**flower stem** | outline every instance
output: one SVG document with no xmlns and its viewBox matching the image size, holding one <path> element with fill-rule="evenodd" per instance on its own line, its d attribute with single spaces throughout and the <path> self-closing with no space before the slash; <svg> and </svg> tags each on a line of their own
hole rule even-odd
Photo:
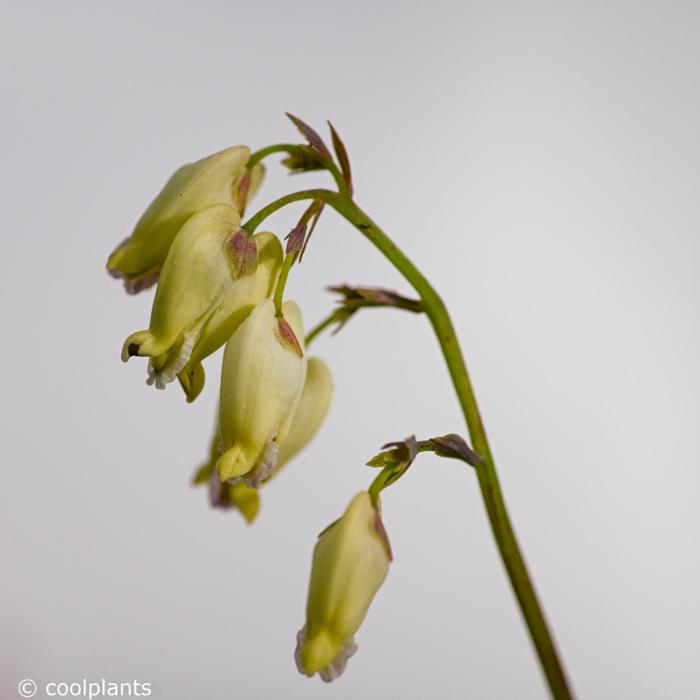
<svg viewBox="0 0 700 700">
<path fill-rule="evenodd" d="M 573 694 L 569 685 L 512 526 L 501 490 L 496 469 L 471 382 L 453 325 L 443 301 L 425 277 L 384 232 L 347 196 L 327 190 L 307 190 L 282 197 L 258 212 L 243 227 L 251 233 L 270 214 L 289 203 L 309 199 L 319 199 L 330 205 L 379 249 L 413 287 L 420 297 L 439 343 L 456 393 L 466 421 L 473 447 L 483 460 L 476 469 L 480 489 L 492 532 L 553 697 L 557 700 L 571 700 Z"/>
<path fill-rule="evenodd" d="M 279 275 L 275 289 L 273 299 L 275 307 L 275 313 L 278 318 L 282 318 L 283 314 L 282 311 L 284 292 L 289 273 L 292 266 L 298 255 L 296 252 L 285 256 Z"/>
<path fill-rule="evenodd" d="M 306 335 L 305 344 L 307 347 L 325 330 L 334 323 L 339 321 L 336 311 L 332 311 L 329 315 L 310 330 Z"/>
<path fill-rule="evenodd" d="M 250 169 L 265 158 L 276 153 L 286 153 L 291 156 L 298 155 L 308 158 L 311 156 L 317 160 L 319 170 L 327 170 L 333 177 L 340 192 L 347 192 L 347 185 L 341 172 L 333 162 L 316 153 L 312 149 L 307 146 L 295 144 L 275 144 L 261 149 L 252 153 L 247 163 L 246 167 Z"/>
<path fill-rule="evenodd" d="M 278 210 L 291 203 L 313 199 L 319 199 L 330 203 L 333 198 L 339 197 L 338 194 L 326 189 L 310 189 L 289 194 L 278 199 L 265 206 L 243 224 L 242 228 L 249 233 L 253 235 L 257 228 L 265 219 Z"/>
</svg>

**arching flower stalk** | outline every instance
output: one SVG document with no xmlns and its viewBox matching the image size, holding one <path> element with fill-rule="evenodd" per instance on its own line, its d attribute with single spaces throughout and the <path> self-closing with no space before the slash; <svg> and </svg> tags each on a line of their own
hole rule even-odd
<svg viewBox="0 0 700 700">
<path fill-rule="evenodd" d="M 310 125 L 289 115 L 308 143 L 271 145 L 253 153 L 245 146 L 232 147 L 179 169 L 144 213 L 130 237 L 111 254 L 107 266 L 111 274 L 124 279 L 127 291 L 135 292 L 159 280 L 148 330 L 132 334 L 124 344 L 121 357 L 148 356 L 150 382 L 161 388 L 177 376 L 190 402 L 202 391 L 205 382 L 201 361 L 224 345 L 218 421 L 208 460 L 198 470 L 194 483 L 207 483 L 212 506 L 238 509 L 250 523 L 259 510 L 258 490 L 310 441 L 325 418 L 334 386 L 324 361 L 307 356 L 299 306 L 285 299 L 285 285 L 294 265 L 300 261 L 323 209 L 333 208 L 392 263 L 419 296 L 414 300 L 379 287 L 335 287 L 343 298 L 340 306 L 308 334 L 308 343 L 333 324 L 339 327 L 364 308 L 400 309 L 427 316 L 440 346 L 474 447 L 454 433 L 424 440 L 409 439 L 389 444 L 367 464 L 380 470 L 368 489 L 354 497 L 342 517 L 322 533 L 314 549 L 305 624 L 299 634 L 295 656 L 300 672 L 329 681 L 339 676 L 357 647 L 354 638 L 387 574 L 392 556 L 380 513 L 382 492 L 402 479 L 421 452 L 465 462 L 474 471 L 496 543 L 551 692 L 556 700 L 573 698 L 548 625 L 523 558 L 505 504 L 491 450 L 454 327 L 442 299 L 419 270 L 375 222 L 356 204 L 349 156 L 336 130 L 330 126 L 333 151 Z M 337 189 L 318 188 L 293 192 L 269 203 L 242 224 L 240 216 L 262 177 L 262 159 L 276 153 L 284 154 L 283 164 L 293 172 L 320 170 L 330 173 Z M 270 215 L 296 202 L 307 202 L 307 208 L 290 232 L 284 253 L 276 235 L 255 232 Z"/>
</svg>

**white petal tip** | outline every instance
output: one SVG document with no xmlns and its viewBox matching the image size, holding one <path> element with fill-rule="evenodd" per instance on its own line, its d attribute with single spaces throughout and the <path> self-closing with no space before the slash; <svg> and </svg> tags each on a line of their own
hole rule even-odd
<svg viewBox="0 0 700 700">
<path fill-rule="evenodd" d="M 349 637 L 344 643 L 339 650 L 332 662 L 327 666 L 319 671 L 319 675 L 324 682 L 329 683 L 340 677 L 345 670 L 348 661 L 356 652 L 358 647 L 354 640 L 354 637 Z M 306 640 L 306 625 L 297 632 L 297 640 L 294 656 L 297 668 L 301 674 L 308 675 L 302 664 L 301 653 L 303 647 Z"/>
<path fill-rule="evenodd" d="M 276 442 L 270 441 L 266 443 L 262 454 L 251 471 L 244 478 L 245 484 L 250 488 L 256 489 L 271 476 L 277 465 L 279 454 L 279 448 Z"/>
<path fill-rule="evenodd" d="M 333 661 L 333 662 L 319 672 L 320 677 L 324 682 L 329 683 L 340 677 L 345 670 L 348 661 L 356 652 L 358 648 L 353 636 L 346 640 Z"/>
</svg>

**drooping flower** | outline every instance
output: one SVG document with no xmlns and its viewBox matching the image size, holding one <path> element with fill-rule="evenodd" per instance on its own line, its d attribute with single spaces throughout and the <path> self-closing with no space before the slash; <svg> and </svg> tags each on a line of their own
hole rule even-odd
<svg viewBox="0 0 700 700">
<path fill-rule="evenodd" d="M 321 425 L 329 409 L 333 391 L 333 381 L 326 363 L 318 357 L 308 358 L 306 377 L 301 396 L 287 435 L 280 448 L 277 464 L 272 476 L 276 475 L 284 464 L 295 457 L 311 440 Z M 242 481 L 234 483 L 221 482 L 216 471 L 216 464 L 223 450 L 217 419 L 217 425 L 211 440 L 208 459 L 198 467 L 193 478 L 193 485 L 208 485 L 209 501 L 212 507 L 224 509 L 236 509 L 241 513 L 248 523 L 252 523 L 260 510 L 260 498 L 258 489 L 249 487 Z"/>
<path fill-rule="evenodd" d="M 320 358 L 311 356 L 308 360 L 306 377 L 302 394 L 288 433 L 281 445 L 276 471 L 293 458 L 311 441 L 322 424 L 329 410 L 334 388 L 333 381 L 328 365 Z"/>
<path fill-rule="evenodd" d="M 189 400 L 194 399 L 203 386 L 204 374 L 199 362 L 225 343 L 256 303 L 271 293 L 281 266 L 282 250 L 279 240 L 272 233 L 260 233 L 252 237 L 239 229 L 240 218 L 236 210 L 227 205 L 213 205 L 194 215 L 183 225 L 170 249 L 158 283 L 148 331 L 140 331 L 129 336 L 123 345 L 122 358 L 125 362 L 134 355 L 149 356 L 149 382 L 162 389 L 179 374 Z M 241 237 L 251 245 L 252 264 L 242 273 L 235 244 Z"/>
<path fill-rule="evenodd" d="M 257 164 L 250 170 L 245 169 L 250 155 L 250 149 L 245 146 L 235 146 L 181 167 L 172 176 L 138 221 L 132 233 L 109 257 L 107 269 L 113 276 L 123 279 L 128 293 L 136 293 L 156 282 L 171 245 L 183 224 L 195 213 L 214 204 L 228 204 L 241 213 L 260 185 L 264 172 L 263 165 Z"/>
<path fill-rule="evenodd" d="M 220 431 L 224 450 L 217 464 L 217 472 L 222 482 L 244 476 L 247 485 L 255 487 L 270 476 L 277 463 L 279 447 L 287 435 L 303 390 L 307 364 L 304 352 L 303 333 L 300 311 L 294 302 L 286 302 L 282 307 L 283 318 L 277 318 L 273 301 L 267 298 L 258 304 L 229 340 L 225 349 L 222 368 L 220 402 Z"/>
<path fill-rule="evenodd" d="M 321 533 L 314 549 L 306 612 L 306 625 L 298 632 L 295 658 L 299 671 L 309 677 L 317 673 L 328 683 L 341 675 L 349 659 L 358 649 L 353 637 L 362 623 L 373 599 L 386 577 L 392 556 L 388 539 L 381 520 L 379 509 L 375 509 L 368 492 L 361 492 L 355 496 L 342 517 Z"/>
</svg>

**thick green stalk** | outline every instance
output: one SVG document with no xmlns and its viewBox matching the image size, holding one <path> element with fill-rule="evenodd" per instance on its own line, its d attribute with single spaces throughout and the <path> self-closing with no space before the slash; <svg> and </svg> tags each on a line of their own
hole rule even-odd
<svg viewBox="0 0 700 700">
<path fill-rule="evenodd" d="M 252 233 L 267 216 L 289 203 L 309 199 L 321 200 L 333 207 L 379 249 L 415 289 L 422 301 L 441 348 L 461 407 L 466 421 L 473 447 L 484 460 L 476 469 L 483 500 L 495 540 L 553 697 L 557 700 L 569 700 L 573 698 L 551 634 L 536 594 L 512 527 L 501 490 L 495 465 L 472 386 L 454 328 L 447 310 L 441 298 L 423 275 L 383 231 L 347 196 L 326 190 L 309 190 L 282 197 L 261 210 L 243 226 Z"/>
</svg>

